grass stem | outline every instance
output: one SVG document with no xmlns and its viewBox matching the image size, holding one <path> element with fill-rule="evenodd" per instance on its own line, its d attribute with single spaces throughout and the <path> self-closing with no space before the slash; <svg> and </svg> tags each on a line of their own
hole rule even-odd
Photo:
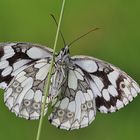
<svg viewBox="0 0 140 140">
<path fill-rule="evenodd" d="M 40 140 L 41 129 L 42 127 L 43 121 L 45 110 L 45 108 L 47 97 L 49 93 L 49 89 L 50 85 L 51 75 L 53 67 L 55 56 L 56 47 L 58 39 L 60 28 L 63 15 L 65 3 L 65 0 L 63 0 L 60 14 L 59 19 L 58 25 L 55 38 L 54 42 L 53 53 L 52 59 L 51 62 L 49 71 L 47 81 L 47 83 L 44 94 L 45 94 L 42 106 L 41 113 L 41 117 L 39 121 L 38 129 L 37 133 L 36 140 Z"/>
</svg>

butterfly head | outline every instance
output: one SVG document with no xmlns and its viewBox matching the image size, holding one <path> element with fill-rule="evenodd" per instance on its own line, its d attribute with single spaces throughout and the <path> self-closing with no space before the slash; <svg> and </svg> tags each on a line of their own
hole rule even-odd
<svg viewBox="0 0 140 140">
<path fill-rule="evenodd" d="M 70 47 L 66 46 L 65 47 L 61 49 L 61 50 L 56 58 L 56 60 L 57 64 L 62 65 L 64 65 L 68 63 L 69 61 L 69 54 L 70 56 L 69 48 Z"/>
<path fill-rule="evenodd" d="M 69 55 L 70 51 L 69 53 L 69 47 L 66 45 L 65 47 L 61 49 L 60 54 L 63 56 Z"/>
</svg>

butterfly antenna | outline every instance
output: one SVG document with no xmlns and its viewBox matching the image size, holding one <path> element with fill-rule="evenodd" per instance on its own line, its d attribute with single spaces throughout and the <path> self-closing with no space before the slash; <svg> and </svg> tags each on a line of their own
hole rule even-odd
<svg viewBox="0 0 140 140">
<path fill-rule="evenodd" d="M 66 46 L 66 42 L 62 33 L 60 29 L 59 31 L 64 44 L 64 46 Z M 54 19 L 52 20 L 54 20 L 56 25 L 58 26 L 57 20 L 56 19 L 54 15 L 52 14 L 49 15 Z"/>
<path fill-rule="evenodd" d="M 68 46 L 70 46 L 74 43 L 76 42 L 90 33 L 99 29 L 101 28 L 94 28 L 90 30 L 86 33 L 80 36 L 71 42 Z"/>
</svg>

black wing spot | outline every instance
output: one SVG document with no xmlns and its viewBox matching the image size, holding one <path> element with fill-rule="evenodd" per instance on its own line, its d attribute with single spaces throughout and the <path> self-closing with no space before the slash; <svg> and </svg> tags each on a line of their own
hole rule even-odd
<svg viewBox="0 0 140 140">
<path fill-rule="evenodd" d="M 104 101 L 106 100 L 102 97 L 97 96 L 96 99 L 96 104 L 97 108 L 101 108 L 99 107 L 104 106 L 105 106 L 108 110 L 111 106 L 110 102 Z"/>
<path fill-rule="evenodd" d="M 92 73 L 92 74 L 100 78 L 102 81 L 104 85 L 104 88 L 107 89 L 110 84 L 111 86 L 111 83 L 108 78 L 107 74 L 103 71 L 99 71 Z"/>
<path fill-rule="evenodd" d="M 10 83 L 13 78 L 13 76 L 9 75 L 4 77 L 1 76 L 0 79 L 0 83 L 4 81 L 8 84 Z"/>
<path fill-rule="evenodd" d="M 111 96 L 110 99 L 109 103 L 113 106 L 116 106 L 117 99 L 119 99 L 119 97 L 115 97 Z"/>
<path fill-rule="evenodd" d="M 18 44 L 13 46 L 12 47 L 15 53 L 13 57 L 12 55 L 12 57 L 7 59 L 7 61 L 8 61 L 10 66 L 11 66 L 20 59 L 28 59 L 33 60 L 33 59 L 29 57 L 26 53 L 23 53 L 21 48 L 25 46 L 22 46 L 22 44 Z"/>
<path fill-rule="evenodd" d="M 0 58 L 4 56 L 4 51 L 2 47 L 0 45 Z"/>
<path fill-rule="evenodd" d="M 7 59 L 7 61 L 8 61 L 10 66 L 11 66 L 20 59 L 31 59 L 28 55 L 21 52 L 18 53 L 17 53 L 12 57 Z"/>
</svg>

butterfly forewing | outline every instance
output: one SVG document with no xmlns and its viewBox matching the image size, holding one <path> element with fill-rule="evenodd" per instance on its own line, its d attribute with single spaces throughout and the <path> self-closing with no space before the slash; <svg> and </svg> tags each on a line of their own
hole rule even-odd
<svg viewBox="0 0 140 140">
<path fill-rule="evenodd" d="M 13 78 L 17 74 L 26 68 L 35 61 L 36 61 L 42 58 L 51 57 L 52 53 L 52 51 L 51 49 L 47 49 L 44 47 L 28 43 L 1 43 L 0 46 L 0 87 L 4 89 L 5 89 L 9 86 L 8 85 Z"/>
<path fill-rule="evenodd" d="M 90 86 L 92 90 L 95 97 L 96 106 L 99 111 L 103 113 L 115 112 L 116 111 L 122 108 L 134 99 L 140 91 L 140 88 L 138 84 L 124 72 L 122 71 L 118 68 L 106 62 L 99 60 L 95 58 L 84 56 L 77 56 L 72 58 L 74 63 L 78 66 L 83 70 L 85 71 L 85 73 L 88 77 L 89 83 L 90 81 Z"/>
</svg>

